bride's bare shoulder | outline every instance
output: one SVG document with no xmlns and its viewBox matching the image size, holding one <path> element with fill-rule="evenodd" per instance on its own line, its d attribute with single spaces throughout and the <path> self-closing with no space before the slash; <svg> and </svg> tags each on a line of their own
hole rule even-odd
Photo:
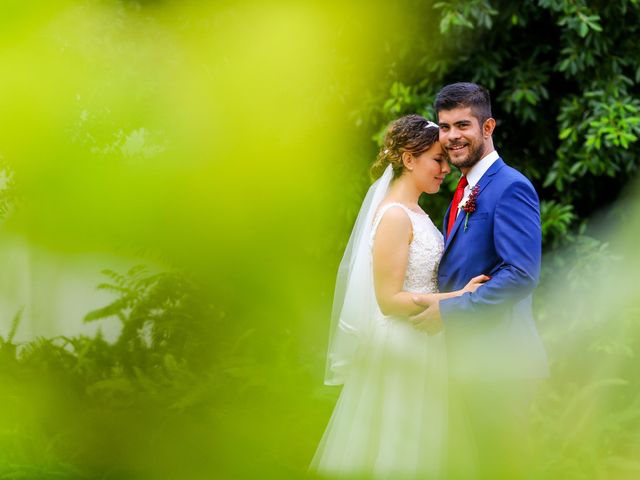
<svg viewBox="0 0 640 480">
<path fill-rule="evenodd" d="M 399 241 L 412 238 L 412 224 L 408 214 L 402 206 L 398 204 L 388 203 L 380 206 L 376 216 L 379 217 L 376 227 L 376 232 L 375 236 L 377 240 Z"/>
</svg>

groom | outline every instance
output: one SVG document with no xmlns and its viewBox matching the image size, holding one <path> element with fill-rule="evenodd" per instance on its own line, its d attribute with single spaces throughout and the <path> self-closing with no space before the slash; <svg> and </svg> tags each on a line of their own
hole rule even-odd
<svg viewBox="0 0 640 480">
<path fill-rule="evenodd" d="M 534 390 L 535 380 L 548 376 L 546 355 L 534 323 L 531 306 L 532 293 L 539 279 L 541 255 L 541 229 L 538 197 L 529 180 L 502 160 L 494 147 L 492 137 L 496 122 L 492 117 L 489 93 L 484 87 L 471 83 L 455 83 L 444 87 L 437 95 L 435 104 L 440 130 L 440 142 L 449 155 L 450 161 L 462 174 L 451 205 L 444 218 L 445 247 L 438 274 L 440 292 L 459 290 L 474 276 L 485 274 L 492 278 L 475 292 L 439 301 L 411 319 L 415 326 L 432 334 L 443 330 L 446 336 L 453 390 L 461 400 L 472 430 L 479 462 L 486 472 L 502 472 L 516 478 L 519 466 L 505 464 L 514 444 L 521 441 L 522 425 Z"/>
</svg>

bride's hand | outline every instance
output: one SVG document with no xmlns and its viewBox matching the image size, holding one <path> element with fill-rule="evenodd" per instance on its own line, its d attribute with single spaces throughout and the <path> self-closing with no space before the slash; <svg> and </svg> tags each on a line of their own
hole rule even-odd
<svg viewBox="0 0 640 480">
<path fill-rule="evenodd" d="M 465 286 L 462 290 L 464 293 L 468 292 L 472 293 L 476 291 L 479 287 L 492 278 L 486 275 L 485 275 L 479 275 L 472 278 Z"/>
</svg>

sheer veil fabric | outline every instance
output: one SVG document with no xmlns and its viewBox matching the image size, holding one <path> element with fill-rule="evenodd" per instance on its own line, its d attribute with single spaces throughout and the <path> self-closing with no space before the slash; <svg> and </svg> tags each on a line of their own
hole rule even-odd
<svg viewBox="0 0 640 480">
<path fill-rule="evenodd" d="M 332 312 L 325 378 L 325 385 L 339 385 L 343 384 L 358 345 L 369 326 L 377 307 L 373 285 L 372 261 L 370 245 L 374 216 L 386 194 L 393 178 L 392 165 L 388 165 L 382 176 L 371 185 L 361 207 L 338 270 Z"/>
</svg>

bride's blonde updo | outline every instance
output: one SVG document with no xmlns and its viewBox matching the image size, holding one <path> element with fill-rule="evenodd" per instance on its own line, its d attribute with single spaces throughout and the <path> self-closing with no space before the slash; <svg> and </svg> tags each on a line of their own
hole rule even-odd
<svg viewBox="0 0 640 480">
<path fill-rule="evenodd" d="M 405 151 L 418 156 L 430 148 L 438 140 L 439 132 L 437 125 L 416 114 L 411 114 L 399 118 L 391 123 L 386 131 L 383 145 L 371 169 L 371 175 L 375 179 L 380 177 L 388 164 L 392 165 L 394 179 L 399 177 L 403 173 L 404 167 L 402 155 Z"/>
</svg>

